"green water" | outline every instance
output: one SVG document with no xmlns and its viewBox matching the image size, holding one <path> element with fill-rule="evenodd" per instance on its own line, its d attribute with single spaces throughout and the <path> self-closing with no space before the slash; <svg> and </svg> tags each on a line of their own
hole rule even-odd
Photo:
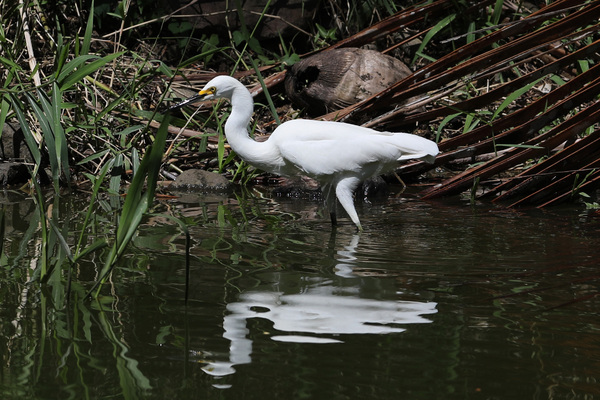
<svg viewBox="0 0 600 400">
<path fill-rule="evenodd" d="M 70 302 L 55 300 L 62 284 L 52 281 L 40 286 L 32 275 L 42 251 L 34 205 L 26 197 L 4 197 L 5 237 L 0 265 L 0 399 L 590 399 L 600 397 L 600 320 L 598 316 L 598 262 L 600 258 L 600 217 L 577 206 L 546 210 L 508 210 L 484 204 L 472 205 L 458 201 L 424 202 L 409 194 L 377 199 L 357 207 L 366 231 L 359 235 L 347 219 L 333 232 L 318 201 L 274 198 L 256 192 L 231 197 L 187 195 L 158 204 L 128 252 L 102 290 L 102 303 L 80 299 L 78 294 L 91 286 L 102 266 L 104 253 L 95 253 L 73 271 L 74 296 Z M 77 217 L 87 205 L 84 199 L 66 197 L 54 205 L 66 232 L 78 230 Z M 160 213 L 176 216 L 187 223 L 192 238 L 190 298 L 185 306 L 185 239 L 177 225 Z M 114 215 L 95 212 L 97 235 L 109 234 Z"/>
</svg>

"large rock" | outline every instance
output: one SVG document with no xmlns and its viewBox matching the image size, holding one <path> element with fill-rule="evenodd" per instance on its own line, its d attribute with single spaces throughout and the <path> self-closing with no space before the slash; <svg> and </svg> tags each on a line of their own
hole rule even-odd
<svg viewBox="0 0 600 400">
<path fill-rule="evenodd" d="M 309 115 L 318 116 L 352 105 L 384 90 L 413 72 L 403 63 L 399 60 L 372 50 L 353 48 L 344 48 L 325 51 L 295 63 L 287 73 L 285 83 L 286 93 L 296 108 L 304 109 Z"/>
<path fill-rule="evenodd" d="M 0 162 L 0 186 L 7 186 L 20 185 L 24 184 L 29 180 L 31 176 L 29 170 L 26 165 L 22 163 L 8 162 Z"/>
<path fill-rule="evenodd" d="M 29 163 L 34 163 L 33 158 L 25 141 L 23 133 L 19 125 L 10 122 L 6 122 L 2 131 L 2 139 L 0 143 L 0 159 L 5 160 L 20 160 Z"/>
<path fill-rule="evenodd" d="M 0 144 L 0 186 L 14 185 L 21 185 L 27 182 L 31 178 L 30 169 L 32 170 L 35 162 L 25 141 L 24 134 L 19 125 L 11 122 L 6 122 L 3 127 Z M 41 185 L 47 185 L 50 181 L 44 169 L 40 167 L 38 180 Z M 42 166 L 47 165 L 48 155 L 42 151 Z"/>
</svg>

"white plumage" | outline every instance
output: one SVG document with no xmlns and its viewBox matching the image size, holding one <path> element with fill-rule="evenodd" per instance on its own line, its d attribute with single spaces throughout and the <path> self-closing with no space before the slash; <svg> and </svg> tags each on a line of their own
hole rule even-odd
<svg viewBox="0 0 600 400">
<path fill-rule="evenodd" d="M 438 147 L 434 142 L 412 134 L 402 133 L 379 132 L 371 129 L 341 122 L 321 121 L 299 119 L 286 122 L 279 126 L 265 142 L 258 142 L 249 137 L 247 128 L 253 113 L 253 99 L 246 87 L 234 78 L 227 76 L 218 76 L 207 83 L 197 96 L 175 107 L 181 106 L 199 98 L 226 98 L 232 103 L 232 111 L 225 124 L 225 135 L 231 147 L 244 161 L 264 171 L 284 176 L 305 175 L 312 177 L 320 183 L 333 223 L 336 224 L 335 211 L 335 198 L 337 198 L 359 230 L 363 230 L 353 203 L 353 193 L 360 183 L 369 178 L 395 169 L 399 162 L 412 159 L 422 159 L 432 163 L 438 153 Z"/>
</svg>

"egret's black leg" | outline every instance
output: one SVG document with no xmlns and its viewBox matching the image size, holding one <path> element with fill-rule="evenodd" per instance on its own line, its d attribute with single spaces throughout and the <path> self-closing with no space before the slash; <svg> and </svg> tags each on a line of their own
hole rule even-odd
<svg viewBox="0 0 600 400">
<path fill-rule="evenodd" d="M 402 185 L 402 189 L 401 189 L 400 193 L 403 193 L 407 187 L 407 185 L 405 183 L 398 174 L 394 171 L 394 174 L 397 179 L 401 184 Z"/>
<path fill-rule="evenodd" d="M 335 195 L 332 191 L 333 186 L 330 184 L 323 184 L 321 189 L 325 200 L 325 204 L 329 212 L 332 226 L 337 226 L 336 205 L 336 199 Z"/>
</svg>

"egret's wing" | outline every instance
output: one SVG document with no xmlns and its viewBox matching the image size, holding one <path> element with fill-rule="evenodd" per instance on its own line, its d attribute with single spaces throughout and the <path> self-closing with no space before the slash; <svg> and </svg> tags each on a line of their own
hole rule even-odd
<svg viewBox="0 0 600 400">
<path fill-rule="evenodd" d="M 357 172 L 369 164 L 378 164 L 382 167 L 399 161 L 436 155 L 438 151 L 435 143 L 415 135 L 398 133 L 381 133 L 365 128 L 354 125 L 330 122 L 303 120 L 295 120 L 286 123 L 281 126 L 270 140 L 274 139 L 285 161 L 294 165 L 308 175 L 314 176 L 327 175 L 343 172 Z"/>
<path fill-rule="evenodd" d="M 353 139 L 344 141 L 328 139 L 323 140 L 291 141 L 283 143 L 279 146 L 282 157 L 289 163 L 291 163 L 308 175 L 311 176 L 330 175 L 342 172 L 360 171 L 364 166 L 375 162 L 385 164 L 396 161 L 399 154 L 398 148 L 387 146 L 379 146 L 373 141 L 364 141 Z"/>
</svg>

